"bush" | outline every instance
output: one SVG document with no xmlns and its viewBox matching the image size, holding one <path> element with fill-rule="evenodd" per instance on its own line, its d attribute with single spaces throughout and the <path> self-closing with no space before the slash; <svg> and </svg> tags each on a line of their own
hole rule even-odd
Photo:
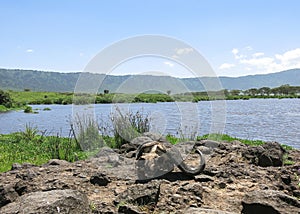
<svg viewBox="0 0 300 214">
<path fill-rule="evenodd" d="M 26 106 L 24 110 L 24 113 L 33 113 L 33 110 L 31 106 Z"/>
<path fill-rule="evenodd" d="M 6 107 L 6 108 L 10 108 L 12 107 L 12 103 L 13 103 L 12 99 L 9 93 L 5 92 L 1 90 L 0 91 L 0 105 L 2 105 Z"/>
</svg>

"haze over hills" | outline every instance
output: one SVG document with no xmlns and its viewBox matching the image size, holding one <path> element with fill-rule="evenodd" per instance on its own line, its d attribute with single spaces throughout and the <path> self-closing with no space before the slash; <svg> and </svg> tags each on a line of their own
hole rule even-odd
<svg viewBox="0 0 300 214">
<path fill-rule="evenodd" d="M 218 90 L 221 88 L 214 86 L 220 81 L 222 88 L 231 90 L 236 89 L 244 90 L 254 88 L 268 87 L 272 88 L 287 84 L 295 86 L 300 86 L 300 69 L 293 69 L 276 73 L 257 75 L 253 75 L 238 77 L 222 77 L 216 78 L 212 77 L 190 78 L 177 78 L 165 76 L 136 75 L 114 76 L 106 76 L 103 74 L 88 74 L 84 77 L 92 79 L 97 82 L 102 82 L 98 91 L 102 93 L 105 88 L 111 92 L 130 93 L 152 92 L 153 90 L 164 93 L 170 89 L 173 93 L 180 93 L 188 91 L 204 91 L 207 87 L 211 90 Z M 29 70 L 0 69 L 0 89 L 9 90 L 20 90 L 29 89 L 33 91 L 45 91 L 68 92 L 73 92 L 79 77 L 80 77 L 80 73 L 70 73 L 48 72 Z M 88 83 L 86 87 L 90 87 Z"/>
</svg>

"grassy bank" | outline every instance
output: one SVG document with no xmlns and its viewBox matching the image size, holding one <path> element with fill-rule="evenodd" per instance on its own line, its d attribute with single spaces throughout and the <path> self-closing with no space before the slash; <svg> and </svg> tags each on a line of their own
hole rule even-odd
<svg viewBox="0 0 300 214">
<path fill-rule="evenodd" d="M 57 136 L 46 136 L 38 133 L 37 129 L 27 127 L 25 131 L 6 135 L 0 134 L 0 172 L 2 172 L 10 170 L 13 163 L 26 163 L 24 162 L 40 165 L 46 162 L 51 159 L 61 159 L 69 161 L 73 161 L 86 158 L 88 154 L 83 152 L 76 142 L 72 138 L 68 138 Z"/>
<path fill-rule="evenodd" d="M 71 137 L 47 136 L 38 133 L 37 129 L 27 127 L 25 131 L 6 135 L 0 134 L 0 172 L 9 171 L 13 163 L 31 163 L 36 165 L 40 165 L 45 163 L 52 159 L 60 159 L 72 162 L 78 160 L 82 160 L 87 158 L 99 151 L 99 147 L 87 148 L 83 149 L 83 145 L 79 145 L 75 138 Z M 260 140 L 255 140 L 241 139 L 222 134 L 210 134 L 210 135 L 197 136 L 197 140 L 209 139 L 211 140 L 233 142 L 231 141 L 237 140 L 248 145 L 257 146 L 266 143 Z M 93 140 L 97 139 L 97 143 L 100 140 L 104 140 L 105 144 L 101 144 L 101 146 L 106 145 L 114 148 L 118 148 L 127 141 L 120 142 L 117 137 L 99 136 L 95 137 L 95 132 L 87 131 L 85 134 L 85 139 Z M 181 139 L 167 134 L 167 140 L 173 144 L 184 141 L 186 139 Z M 285 149 L 290 150 L 292 149 L 292 147 L 283 145 Z M 90 141 L 88 145 L 92 145 Z"/>
</svg>

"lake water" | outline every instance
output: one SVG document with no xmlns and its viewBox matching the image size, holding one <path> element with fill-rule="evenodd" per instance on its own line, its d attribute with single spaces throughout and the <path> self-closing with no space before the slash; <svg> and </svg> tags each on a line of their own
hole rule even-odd
<svg viewBox="0 0 300 214">
<path fill-rule="evenodd" d="M 60 135 L 67 136 L 70 129 L 70 123 L 73 117 L 77 118 L 81 115 L 91 114 L 97 119 L 99 123 L 106 126 L 110 124 L 109 116 L 113 113 L 119 113 L 118 108 L 124 116 L 126 111 L 140 111 L 145 114 L 148 114 L 151 120 L 151 130 L 157 132 L 164 134 L 168 133 L 179 136 L 184 135 L 188 137 L 195 134 L 200 135 L 211 133 L 223 133 L 240 138 L 253 139 L 257 139 L 269 141 L 275 141 L 295 147 L 300 149 L 300 99 L 252 99 L 248 100 L 218 101 L 192 103 L 162 103 L 150 104 L 146 103 L 124 104 L 100 104 L 88 106 L 58 105 L 33 105 L 32 108 L 39 112 L 38 114 L 26 114 L 21 111 L 16 111 L 0 113 L 0 133 L 5 134 L 24 130 L 26 124 L 36 127 L 40 130 L 52 135 Z M 42 111 L 46 107 L 51 108 L 51 111 Z"/>
</svg>

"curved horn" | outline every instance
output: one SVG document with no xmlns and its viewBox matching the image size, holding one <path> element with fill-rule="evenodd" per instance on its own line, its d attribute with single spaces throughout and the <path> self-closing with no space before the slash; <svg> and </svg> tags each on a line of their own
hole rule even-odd
<svg viewBox="0 0 300 214">
<path fill-rule="evenodd" d="M 191 167 L 184 163 L 184 161 L 182 161 L 179 165 L 178 163 L 178 168 L 183 172 L 188 175 L 197 175 L 199 174 L 204 170 L 206 163 L 204 156 L 200 150 L 199 149 L 195 149 L 196 153 L 198 153 L 200 157 L 200 161 L 198 166 L 196 167 Z"/>
</svg>

